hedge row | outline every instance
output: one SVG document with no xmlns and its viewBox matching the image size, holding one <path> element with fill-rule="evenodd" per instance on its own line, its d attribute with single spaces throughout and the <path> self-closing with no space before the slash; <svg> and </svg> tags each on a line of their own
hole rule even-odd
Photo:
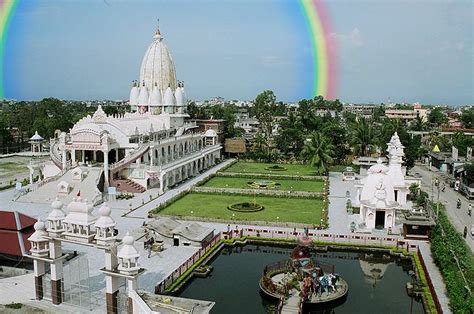
<svg viewBox="0 0 474 314">
<path fill-rule="evenodd" d="M 324 182 L 328 178 L 324 176 L 309 176 L 293 175 L 275 174 L 253 173 L 231 172 L 223 172 L 221 169 L 217 174 L 217 176 L 223 177 L 246 178 L 253 178 L 257 177 L 258 178 L 271 179 L 294 180 L 305 181 L 309 181 Z"/>
<path fill-rule="evenodd" d="M 474 259 L 472 254 L 461 235 L 450 223 L 446 214 L 444 206 L 440 204 L 440 210 L 438 219 L 438 223 L 432 231 L 431 236 L 431 251 L 433 258 L 439 269 L 443 277 L 449 299 L 449 304 L 453 313 L 474 313 L 474 296 L 468 292 L 465 282 L 462 275 L 463 273 L 472 292 L 474 289 Z M 457 258 L 460 268 L 458 266 L 456 259 Z"/>
</svg>

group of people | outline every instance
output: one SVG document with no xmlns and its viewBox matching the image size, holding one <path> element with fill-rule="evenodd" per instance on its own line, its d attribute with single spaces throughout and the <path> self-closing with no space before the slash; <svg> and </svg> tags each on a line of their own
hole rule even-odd
<svg viewBox="0 0 474 314">
<path fill-rule="evenodd" d="M 332 274 L 332 273 L 318 277 L 315 272 L 312 276 L 308 274 L 303 278 L 303 285 L 301 290 L 301 294 L 303 301 L 309 300 L 313 294 L 319 293 L 320 296 L 325 291 L 329 294 L 330 290 L 337 291 L 336 283 L 337 283 L 339 276 L 336 274 Z"/>
</svg>

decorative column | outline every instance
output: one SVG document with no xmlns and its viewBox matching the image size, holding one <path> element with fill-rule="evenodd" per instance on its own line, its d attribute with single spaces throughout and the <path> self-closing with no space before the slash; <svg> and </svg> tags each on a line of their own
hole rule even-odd
<svg viewBox="0 0 474 314">
<path fill-rule="evenodd" d="M 63 149 L 62 152 L 62 166 L 63 170 L 65 170 L 67 166 L 67 158 L 66 149 Z"/>
<path fill-rule="evenodd" d="M 153 166 L 154 164 L 154 145 L 151 145 L 149 149 L 150 162 L 150 166 Z"/>
<path fill-rule="evenodd" d="M 118 313 L 118 305 L 117 298 L 119 286 L 118 285 L 118 278 L 106 273 L 105 277 L 106 285 L 106 308 L 108 314 L 113 314 Z M 117 251 L 117 247 L 113 246 L 105 250 L 105 269 L 111 272 L 118 267 Z"/>
<path fill-rule="evenodd" d="M 34 268 L 35 284 L 35 292 L 36 300 L 40 300 L 43 299 L 43 277 L 45 273 L 45 263 L 44 258 L 47 258 L 49 249 L 48 244 L 48 240 L 47 238 L 48 234 L 45 230 L 45 224 L 41 221 L 37 221 L 34 225 L 35 232 L 27 239 L 31 244 L 30 254 L 33 259 Z"/>
<path fill-rule="evenodd" d="M 36 300 L 42 300 L 44 295 L 43 281 L 43 277 L 45 273 L 45 263 L 44 261 L 35 259 L 36 260 L 33 260 L 34 269 L 35 285 L 35 294 Z"/>
<path fill-rule="evenodd" d="M 81 154 L 82 162 L 83 163 L 85 164 L 86 160 L 85 162 L 85 150 L 81 150 Z"/>
<path fill-rule="evenodd" d="M 62 243 L 58 240 L 53 239 L 49 241 L 49 257 L 54 261 L 50 264 L 51 278 L 51 286 L 52 304 L 58 305 L 62 303 L 62 290 L 63 268 L 62 249 L 61 244 Z"/>
<path fill-rule="evenodd" d="M 115 151 L 115 158 L 116 156 L 115 161 L 116 162 L 120 161 L 119 160 L 119 148 L 116 148 Z"/>
<path fill-rule="evenodd" d="M 104 188 L 108 188 L 109 186 L 109 165 L 108 156 L 108 152 L 107 150 L 103 150 L 104 162 L 104 166 L 103 164 L 104 170 L 104 177 L 105 181 L 104 184 Z"/>
<path fill-rule="evenodd" d="M 76 156 L 75 152 L 76 153 L 75 149 L 71 149 L 71 161 L 72 159 L 71 163 L 72 167 L 74 167 L 76 163 Z"/>
<path fill-rule="evenodd" d="M 129 306 L 128 313 L 133 313 L 133 301 L 130 296 L 130 292 L 137 290 L 137 278 L 140 272 L 142 271 L 139 266 L 138 260 L 140 256 L 137 249 L 134 246 L 134 238 L 127 232 L 126 236 L 122 240 L 123 245 L 120 249 L 117 255 L 119 262 L 117 269 L 121 275 L 127 276 L 127 286 L 129 295 L 128 302 Z"/>
</svg>

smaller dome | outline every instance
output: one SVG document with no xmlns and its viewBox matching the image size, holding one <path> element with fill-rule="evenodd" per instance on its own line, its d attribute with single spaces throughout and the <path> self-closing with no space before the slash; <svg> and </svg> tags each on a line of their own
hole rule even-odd
<svg viewBox="0 0 474 314">
<path fill-rule="evenodd" d="M 389 169 L 388 168 L 388 167 L 383 164 L 381 159 L 380 157 L 377 161 L 377 164 L 376 164 L 372 166 L 368 169 L 368 172 L 373 174 L 378 173 L 387 173 Z"/>
<path fill-rule="evenodd" d="M 175 92 L 176 104 L 179 106 L 183 106 L 185 105 L 183 92 L 181 88 L 182 87 L 178 87 Z"/>
<path fill-rule="evenodd" d="M 57 196 L 54 201 L 51 204 L 51 206 L 52 208 L 58 210 L 56 209 L 61 209 L 63 208 L 63 204 L 59 199 Z"/>
<path fill-rule="evenodd" d="M 170 87 L 168 87 L 165 92 L 164 95 L 164 105 L 168 105 L 168 106 L 176 104 L 175 103 L 175 98 L 173 93 Z"/>
<path fill-rule="evenodd" d="M 99 214 L 102 216 L 110 216 L 111 211 L 110 207 L 109 207 L 107 202 L 106 202 L 100 207 L 99 212 Z"/>
<path fill-rule="evenodd" d="M 34 224 L 34 228 L 36 232 L 37 231 L 45 230 L 45 226 L 44 222 L 43 222 L 39 220 Z"/>
<path fill-rule="evenodd" d="M 217 137 L 217 133 L 212 129 L 208 129 L 205 133 L 205 137 Z"/>
<path fill-rule="evenodd" d="M 161 92 L 155 83 L 155 87 L 154 87 L 150 96 L 149 104 L 152 106 L 158 106 L 162 104 L 162 96 Z"/>
<path fill-rule="evenodd" d="M 47 235 L 48 237 L 48 233 L 45 230 L 45 225 L 43 221 L 38 220 L 34 225 L 35 232 L 28 238 L 28 241 L 33 242 L 47 242 L 48 240 Z"/>
<path fill-rule="evenodd" d="M 123 246 L 119 249 L 117 256 L 117 257 L 126 259 L 130 259 L 139 257 L 139 255 L 138 251 L 134 246 L 134 238 L 127 232 L 125 236 L 123 237 L 122 242 Z"/>
<path fill-rule="evenodd" d="M 111 214 L 111 210 L 107 203 L 104 203 L 99 209 L 100 218 L 96 221 L 95 226 L 99 228 L 107 228 L 114 227 L 116 226 L 116 222 L 114 220 L 110 215 Z"/>
<path fill-rule="evenodd" d="M 128 245 L 133 245 L 134 241 L 134 238 L 128 234 L 130 233 L 128 231 L 126 235 L 122 240 L 123 244 Z"/>
<path fill-rule="evenodd" d="M 35 131 L 35 133 L 30 139 L 30 140 L 35 141 L 40 141 L 44 139 L 39 135 L 37 131 Z"/>
<path fill-rule="evenodd" d="M 147 105 L 148 103 L 149 97 L 147 89 L 144 85 L 144 82 L 143 85 L 140 89 L 138 100 L 138 105 Z"/>
<path fill-rule="evenodd" d="M 135 80 L 133 83 L 133 85 L 130 94 L 130 105 L 132 106 L 136 106 L 138 103 L 139 91 L 139 87 L 138 89 L 137 84 Z"/>
</svg>

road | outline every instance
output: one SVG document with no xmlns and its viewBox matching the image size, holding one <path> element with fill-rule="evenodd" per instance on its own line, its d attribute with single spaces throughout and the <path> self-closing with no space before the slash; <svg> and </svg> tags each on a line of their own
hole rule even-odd
<svg viewBox="0 0 474 314">
<path fill-rule="evenodd" d="M 468 227 L 468 234 L 466 238 L 466 241 L 472 252 L 474 248 L 474 239 L 470 232 L 471 225 L 474 224 L 474 220 L 473 217 L 468 215 L 468 204 L 470 203 L 474 206 L 474 202 L 470 201 L 461 194 L 457 192 L 447 184 L 444 192 L 439 191 L 439 201 L 445 205 L 449 219 L 453 225 L 459 232 L 463 233 L 465 227 Z M 433 199 L 436 203 L 438 199 L 438 190 L 434 185 L 432 189 L 432 180 L 435 180 L 438 176 L 441 186 L 444 181 L 440 175 L 441 173 L 433 167 L 433 171 L 429 171 L 429 169 L 422 165 L 415 165 L 410 171 L 411 174 L 418 173 L 422 176 L 422 190 L 428 193 L 431 199 L 433 190 Z M 456 203 L 458 198 L 461 199 L 461 209 L 456 209 Z"/>
</svg>

